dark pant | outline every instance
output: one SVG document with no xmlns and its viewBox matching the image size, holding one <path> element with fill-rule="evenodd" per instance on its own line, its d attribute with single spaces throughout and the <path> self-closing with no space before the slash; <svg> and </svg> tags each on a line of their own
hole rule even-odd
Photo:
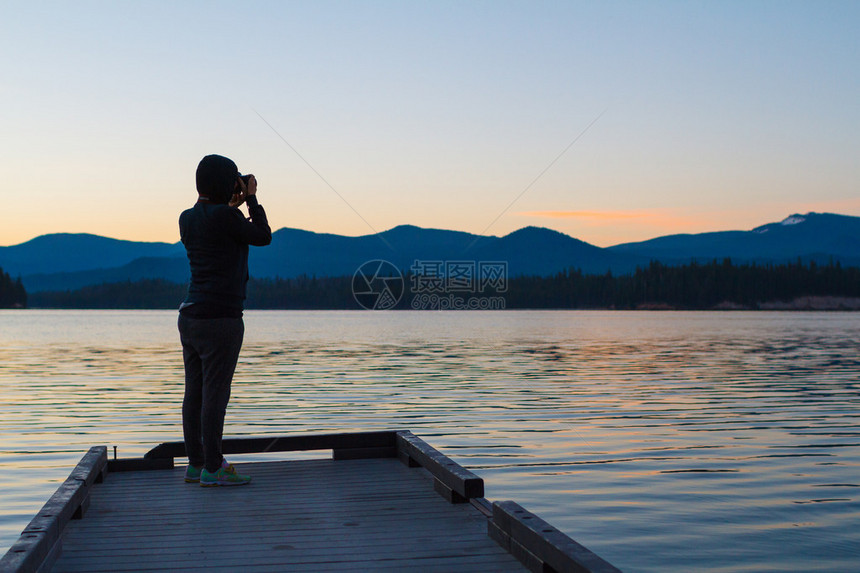
<svg viewBox="0 0 860 573">
<path fill-rule="evenodd" d="M 185 392 L 182 410 L 185 447 L 190 464 L 198 467 L 202 465 L 210 472 L 217 471 L 222 462 L 222 439 L 225 414 L 230 395 L 232 379 L 243 340 L 244 328 L 243 318 L 225 318 L 205 319 L 191 318 L 180 314 L 178 324 L 185 368 Z"/>
</svg>

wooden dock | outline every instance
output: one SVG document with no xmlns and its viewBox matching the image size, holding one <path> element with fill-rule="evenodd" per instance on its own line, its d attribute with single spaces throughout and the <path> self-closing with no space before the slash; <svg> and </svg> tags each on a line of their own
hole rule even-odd
<svg viewBox="0 0 860 573">
<path fill-rule="evenodd" d="M 106 446 L 93 447 L 0 561 L 0 572 L 192 571 L 205 569 L 220 571 L 463 571 L 616 572 L 616 568 L 514 502 L 488 502 L 484 497 L 484 481 L 407 431 L 234 439 L 224 440 L 225 455 L 260 452 L 332 450 L 330 459 L 237 463 L 238 470 L 254 477 L 250 486 L 205 488 L 183 482 L 184 466 L 174 468 L 174 459 L 185 456 L 182 442 L 161 444 L 139 459 L 108 460 Z"/>
</svg>

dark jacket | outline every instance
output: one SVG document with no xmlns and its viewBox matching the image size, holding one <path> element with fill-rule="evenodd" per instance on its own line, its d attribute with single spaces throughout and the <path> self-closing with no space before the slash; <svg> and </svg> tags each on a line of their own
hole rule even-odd
<svg viewBox="0 0 860 573">
<path fill-rule="evenodd" d="M 179 220 L 181 240 L 185 247 L 190 264 L 191 276 L 186 303 L 206 303 L 242 310 L 246 294 L 246 285 L 248 278 L 248 259 L 249 245 L 264 246 L 271 243 L 271 233 L 264 210 L 252 195 L 248 200 L 251 219 L 247 221 L 238 209 L 227 205 L 198 202 L 194 207 L 183 212 Z"/>
<path fill-rule="evenodd" d="M 245 218 L 239 208 L 231 207 L 222 201 L 230 199 L 225 193 L 233 188 L 238 172 L 233 161 L 219 156 L 207 156 L 198 168 L 197 181 L 198 192 L 211 196 L 211 201 L 199 201 L 194 207 L 183 212 L 179 217 L 180 236 L 186 250 L 190 265 L 191 279 L 183 308 L 192 305 L 207 312 L 211 316 L 241 314 L 244 304 L 248 275 L 248 259 L 249 245 L 264 246 L 271 243 L 271 232 L 263 207 L 258 204 L 255 195 L 247 198 L 250 219 Z M 212 188 L 207 192 L 206 184 Z M 223 314 L 217 309 L 225 309 Z"/>
</svg>

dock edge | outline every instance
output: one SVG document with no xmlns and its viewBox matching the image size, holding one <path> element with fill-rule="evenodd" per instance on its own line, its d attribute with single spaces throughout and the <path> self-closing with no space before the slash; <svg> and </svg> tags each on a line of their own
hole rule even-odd
<svg viewBox="0 0 860 573">
<path fill-rule="evenodd" d="M 90 490 L 94 484 L 102 482 L 107 471 L 107 446 L 96 446 L 90 448 L 70 474 L 23 531 L 20 537 L 0 560 L 0 572 L 31 573 L 48 572 L 61 552 L 61 535 L 68 522 L 72 519 L 82 519 L 88 507 Z"/>
<path fill-rule="evenodd" d="M 401 430 L 332 434 L 237 438 L 224 439 L 222 449 L 225 454 L 237 454 L 321 450 L 331 449 L 333 460 L 345 460 L 367 458 L 396 457 L 406 466 L 424 468 L 433 478 L 434 490 L 451 503 L 470 503 L 487 518 L 488 535 L 532 572 L 539 573 L 615 573 L 619 570 L 536 515 L 529 512 L 513 501 L 490 502 L 484 498 L 484 483 L 482 478 L 452 460 L 409 431 Z M 107 446 L 94 446 L 88 451 L 68 477 L 23 531 L 20 537 L 0 560 L 0 573 L 48 573 L 62 551 L 62 532 L 70 520 L 83 518 L 89 503 L 90 488 L 103 480 L 107 472 L 141 471 L 174 468 L 174 458 L 186 456 L 184 442 L 167 442 L 154 447 L 141 458 L 107 460 Z"/>
</svg>

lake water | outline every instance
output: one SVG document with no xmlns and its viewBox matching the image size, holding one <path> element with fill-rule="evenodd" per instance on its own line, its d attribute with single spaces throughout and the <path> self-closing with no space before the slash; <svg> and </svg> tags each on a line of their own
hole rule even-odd
<svg viewBox="0 0 860 573">
<path fill-rule="evenodd" d="M 567 312 L 333 312 L 247 311 L 246 336 L 227 419 L 227 436 L 408 429 L 484 478 L 489 500 L 514 499 L 625 571 L 860 571 L 860 315 L 851 313 Z M 0 552 L 4 552 L 91 445 L 118 446 L 120 457 L 139 456 L 157 443 L 181 439 L 182 366 L 173 311 L 0 311 Z"/>
</svg>

